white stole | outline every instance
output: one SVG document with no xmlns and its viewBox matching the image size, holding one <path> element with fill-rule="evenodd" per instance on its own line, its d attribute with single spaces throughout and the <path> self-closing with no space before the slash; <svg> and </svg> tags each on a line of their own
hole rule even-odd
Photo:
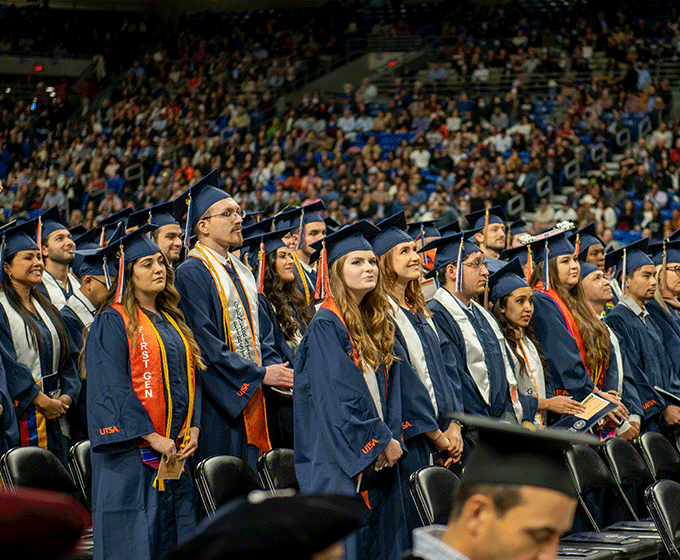
<svg viewBox="0 0 680 560">
<path fill-rule="evenodd" d="M 432 403 L 436 417 L 438 414 L 438 407 L 433 385 L 430 376 L 422 345 L 422 342 L 415 329 L 403 310 L 391 296 L 389 299 L 392 309 L 394 319 L 405 340 L 410 363 L 413 368 L 426 389 Z M 428 323 L 433 329 L 436 335 L 436 329 L 434 324 L 431 319 L 426 319 Z"/>
<path fill-rule="evenodd" d="M 84 327 L 89 329 L 94 319 L 94 313 L 97 311 L 87 297 L 83 295 L 80 288 L 72 294 L 68 299 L 65 306 L 72 310 L 81 321 L 83 323 Z"/>
<path fill-rule="evenodd" d="M 33 345 L 25 323 L 22 317 L 10 304 L 5 293 L 0 291 L 0 304 L 4 309 L 7 316 L 13 344 L 18 362 L 28 367 L 35 382 L 43 386 L 44 378 L 42 374 L 40 352 L 38 347 Z M 50 377 L 58 374 L 60 354 L 61 350 L 59 337 L 57 331 L 46 312 L 34 298 L 32 300 L 38 314 L 49 330 L 52 340 L 53 351 L 52 356 L 51 373 L 46 377 Z"/>
<path fill-rule="evenodd" d="M 236 287 L 225 267 L 222 257 L 216 254 L 202 243 L 198 242 L 194 248 L 190 251 L 188 256 L 197 258 L 204 263 L 211 272 L 214 280 L 219 283 L 216 290 L 225 294 L 228 303 L 229 329 L 234 346 L 233 350 L 240 356 L 261 366 L 262 359 L 259 338 L 258 301 L 257 287 L 251 271 L 240 261 L 229 254 L 227 259 L 236 272 L 249 301 L 242 302 Z M 246 311 L 242 306 L 249 304 L 252 321 L 253 334 Z"/>
<path fill-rule="evenodd" d="M 42 277 L 42 282 L 48 293 L 50 300 L 59 311 L 66 303 L 68 297 L 64 294 L 64 290 L 53 276 L 45 270 Z M 80 286 L 79 282 L 70 272 L 67 278 L 67 291 L 69 285 L 73 294 Z"/>
<path fill-rule="evenodd" d="M 441 286 L 435 293 L 434 300 L 438 301 L 451 315 L 457 323 L 461 330 L 465 344 L 466 354 L 466 365 L 486 404 L 490 405 L 490 386 L 483 348 L 475 330 L 462 306 L 450 292 Z M 492 314 L 472 299 L 471 304 L 476 310 L 480 311 L 495 333 L 502 355 L 513 409 L 518 423 L 522 423 L 523 413 L 517 394 L 517 381 L 507 353 L 506 340 L 496 320 Z"/>
</svg>

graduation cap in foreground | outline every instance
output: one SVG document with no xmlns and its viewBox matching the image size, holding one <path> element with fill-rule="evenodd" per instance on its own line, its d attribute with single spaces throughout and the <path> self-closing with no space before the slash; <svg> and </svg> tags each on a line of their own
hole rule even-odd
<svg viewBox="0 0 680 560">
<path fill-rule="evenodd" d="M 555 490 L 576 499 L 577 493 L 565 461 L 564 452 L 572 447 L 572 444 L 599 445 L 601 440 L 594 435 L 557 428 L 549 428 L 534 431 L 515 424 L 487 417 L 457 413 L 447 415 L 450 419 L 459 421 L 464 427 L 478 431 L 478 438 L 466 461 L 466 466 L 461 477 L 461 484 L 483 484 L 533 486 Z"/>
<path fill-rule="evenodd" d="M 649 238 L 644 238 L 605 255 L 605 271 L 614 266 L 616 266 L 616 272 L 615 277 L 619 279 L 622 292 L 625 296 L 625 277 L 636 269 L 646 265 L 654 265 L 654 263 L 647 253 Z"/>
<path fill-rule="evenodd" d="M 406 220 L 404 212 L 401 211 L 377 223 L 376 227 L 381 231 L 369 240 L 376 255 L 380 257 L 399 244 L 414 241 L 406 231 Z"/>
<path fill-rule="evenodd" d="M 332 296 L 329 283 L 329 269 L 337 259 L 353 251 L 373 251 L 373 247 L 367 239 L 375 236 L 380 230 L 365 219 L 346 226 L 333 233 L 325 236 L 322 240 L 316 242 L 311 246 L 315 251 L 309 263 L 319 259 L 317 282 L 315 293 L 315 300 L 325 299 Z"/>
<path fill-rule="evenodd" d="M 432 249 L 436 249 L 436 253 L 434 261 L 433 269 L 424 274 L 426 279 L 435 276 L 439 270 L 450 263 L 455 262 L 457 269 L 457 274 L 456 291 L 460 291 L 462 287 L 462 270 L 461 263 L 466 256 L 473 253 L 481 251 L 478 245 L 474 242 L 469 240 L 480 230 L 476 229 L 444 236 L 434 240 L 422 247 L 418 252 L 424 252 Z"/>
<path fill-rule="evenodd" d="M 506 263 L 488 277 L 488 281 L 489 300 L 494 302 L 517 289 L 525 287 L 530 287 L 528 282 L 524 279 L 524 270 L 518 258 Z"/>
<path fill-rule="evenodd" d="M 141 258 L 161 252 L 161 249 L 153 242 L 148 234 L 158 227 L 152 224 L 146 224 L 132 232 L 123 236 L 118 239 L 111 242 L 105 247 L 101 251 L 102 256 L 108 260 L 117 259 L 118 278 L 116 294 L 114 299 L 115 303 L 121 303 L 124 286 L 124 269 L 125 265 Z"/>
<path fill-rule="evenodd" d="M 198 526 L 195 534 L 180 544 L 167 556 L 167 560 L 194 558 L 213 560 L 228 558 L 234 560 L 265 560 L 293 555 L 297 558 L 310 558 L 316 553 L 326 549 L 349 534 L 359 526 L 365 514 L 365 505 L 358 495 L 292 495 L 284 492 L 273 495 L 260 491 L 253 491 L 247 497 L 234 499 L 218 510 L 215 515 L 205 520 Z"/>
</svg>

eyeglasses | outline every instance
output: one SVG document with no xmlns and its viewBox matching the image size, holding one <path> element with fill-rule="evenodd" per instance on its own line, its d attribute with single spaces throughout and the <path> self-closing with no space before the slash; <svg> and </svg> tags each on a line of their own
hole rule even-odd
<svg viewBox="0 0 680 560">
<path fill-rule="evenodd" d="M 667 265 L 666 270 L 676 273 L 675 274 L 680 276 L 680 265 L 677 265 L 672 267 L 668 266 Z"/>
<path fill-rule="evenodd" d="M 476 261 L 472 262 L 466 262 L 462 264 L 474 270 L 478 270 L 479 269 L 483 266 L 486 268 L 487 267 L 485 262 L 483 261 Z"/>
<path fill-rule="evenodd" d="M 226 212 L 222 213 L 215 214 L 203 217 L 202 220 L 206 220 L 215 217 L 222 217 L 230 221 L 235 220 L 237 216 L 242 219 L 245 216 L 245 212 L 240 208 L 236 210 L 227 210 Z"/>
<path fill-rule="evenodd" d="M 108 289 L 109 288 L 106 283 L 101 280 L 98 278 L 94 276 L 91 276 L 91 278 L 104 286 Z"/>
</svg>

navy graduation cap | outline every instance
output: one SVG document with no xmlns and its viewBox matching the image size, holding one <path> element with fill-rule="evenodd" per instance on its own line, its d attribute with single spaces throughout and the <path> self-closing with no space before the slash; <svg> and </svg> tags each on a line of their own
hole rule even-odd
<svg viewBox="0 0 680 560">
<path fill-rule="evenodd" d="M 646 265 L 653 265 L 654 263 L 647 253 L 649 238 L 644 238 L 605 255 L 605 270 L 610 268 L 616 265 L 616 277 L 620 279 L 622 292 L 625 296 L 625 277 L 636 269 Z"/>
<path fill-rule="evenodd" d="M 459 221 L 453 221 L 443 226 L 439 227 L 439 232 L 441 236 L 444 236 L 453 233 L 458 233 L 461 231 Z"/>
<path fill-rule="evenodd" d="M 668 240 L 660 242 L 652 243 L 648 245 L 647 252 L 653 262 L 656 266 L 663 265 L 667 263 L 680 263 L 680 237 L 676 240 Z"/>
<path fill-rule="evenodd" d="M 133 262 L 140 258 L 155 254 L 161 251 L 159 247 L 155 244 L 147 234 L 156 229 L 157 226 L 150 224 L 145 224 L 132 232 L 112 241 L 101 249 L 101 254 L 108 260 L 114 258 L 118 258 L 118 281 L 115 299 L 115 303 L 121 303 L 124 286 L 124 268 L 126 264 Z"/>
<path fill-rule="evenodd" d="M 425 273 L 424 277 L 429 278 L 435 276 L 440 269 L 446 266 L 450 263 L 455 262 L 457 270 L 456 291 L 462 290 L 462 270 L 461 263 L 466 256 L 473 253 L 481 251 L 478 245 L 474 242 L 470 240 L 480 229 L 474 229 L 445 236 L 434 240 L 422 247 L 418 252 L 424 252 L 433 249 L 437 249 L 435 257 L 433 269 Z"/>
<path fill-rule="evenodd" d="M 258 293 L 262 294 L 264 289 L 264 260 L 266 256 L 283 247 L 287 247 L 287 244 L 281 239 L 293 230 L 280 230 L 263 233 L 245 239 L 242 248 L 248 252 L 248 261 L 252 269 L 258 262 Z"/>
<path fill-rule="evenodd" d="M 497 223 L 504 224 L 506 216 L 505 212 L 501 206 L 493 206 L 495 207 L 488 208 L 470 213 L 465 216 L 468 223 L 469 229 L 480 229 L 485 228 L 490 224 Z"/>
<path fill-rule="evenodd" d="M 213 170 L 191 187 L 179 198 L 184 201 L 187 207 L 185 234 L 185 239 L 188 247 L 191 235 L 197 223 L 210 207 L 217 202 L 232 197 L 218 187 L 218 170 Z"/>
<path fill-rule="evenodd" d="M 509 228 L 509 234 L 510 238 L 514 237 L 515 235 L 519 235 L 527 232 L 526 227 L 526 222 L 522 219 L 518 219 L 511 224 Z"/>
<path fill-rule="evenodd" d="M 306 244 L 306 230 L 305 226 L 310 223 L 323 223 L 325 228 L 325 221 L 319 212 L 323 211 L 325 208 L 323 201 L 319 200 L 308 204 L 303 204 L 300 208 L 299 222 L 294 219 L 291 224 L 293 231 L 299 227 L 300 231 L 298 236 L 297 249 L 303 248 Z"/>
<path fill-rule="evenodd" d="M 504 264 L 500 269 L 489 275 L 487 282 L 488 282 L 489 300 L 495 302 L 502 297 L 510 293 L 519 288 L 526 287 L 530 287 L 528 282 L 524 279 L 524 270 L 519 260 L 516 258 Z"/>
<path fill-rule="evenodd" d="M 161 227 L 167 225 L 180 223 L 176 214 L 178 206 L 175 201 L 171 201 L 158 204 L 151 207 L 136 211 L 128 216 L 127 228 L 137 227 L 149 223 Z"/>
<path fill-rule="evenodd" d="M 114 226 L 122 222 L 127 227 L 127 221 L 129 216 L 132 212 L 132 208 L 126 208 L 122 210 L 102 219 L 98 223 L 98 225 L 104 227 Z"/>
<path fill-rule="evenodd" d="M 11 222 L 0 228 L 1 241 L 0 242 L 0 280 L 4 274 L 4 263 L 7 258 L 21 251 L 28 250 L 40 250 L 36 240 L 37 228 L 37 219 L 32 219 L 21 223 Z"/>
<path fill-rule="evenodd" d="M 335 261 L 341 257 L 353 251 L 373 251 L 373 247 L 366 238 L 372 238 L 381 231 L 365 219 L 352 224 L 345 226 L 333 233 L 325 236 L 322 240 L 314 243 L 312 247 L 316 252 L 309 261 L 320 259 L 315 296 L 316 300 L 326 299 L 333 296 L 330 290 L 328 271 Z"/>
<path fill-rule="evenodd" d="M 37 217 L 37 227 L 38 235 L 41 241 L 45 240 L 52 233 L 59 230 L 67 230 L 67 227 L 63 224 L 57 205 L 47 210 Z"/>
<path fill-rule="evenodd" d="M 505 261 L 509 261 L 517 258 L 524 267 L 527 263 L 530 251 L 530 245 L 526 244 L 525 244 L 505 249 L 499 254 L 499 259 Z"/>
<path fill-rule="evenodd" d="M 667 237 L 666 241 L 674 241 L 680 239 L 680 229 L 678 229 Z"/>
<path fill-rule="evenodd" d="M 575 253 L 575 249 L 568 237 L 568 233 L 573 227 L 572 222 L 561 222 L 554 228 L 535 236 L 527 236 L 528 251 L 530 251 L 532 258 L 527 260 L 527 277 L 530 278 L 532 273 L 534 263 L 543 263 L 543 286 L 545 290 L 550 290 L 550 279 L 548 262 L 550 258 L 554 258 L 560 256 Z"/>
<path fill-rule="evenodd" d="M 244 239 L 248 239 L 249 238 L 267 233 L 273 230 L 272 229 L 274 218 L 270 217 L 262 220 L 258 222 L 251 224 L 247 226 L 242 226 L 241 232 Z"/>
<path fill-rule="evenodd" d="M 596 236 L 596 226 L 594 221 L 592 223 L 572 233 L 569 237 L 570 242 L 574 245 L 575 251 L 578 255 L 581 261 L 585 261 L 589 248 L 600 243 L 604 248 L 604 245 L 600 239 Z"/>
<path fill-rule="evenodd" d="M 441 231 L 435 226 L 436 220 L 427 220 L 425 221 L 416 221 L 407 223 L 406 232 L 410 235 L 413 240 L 429 238 L 430 237 L 441 237 Z"/>
<path fill-rule="evenodd" d="M 580 276 L 582 280 L 594 272 L 602 270 L 598 266 L 588 262 L 584 261 L 580 263 Z"/>
<path fill-rule="evenodd" d="M 402 211 L 377 223 L 376 227 L 380 230 L 370 241 L 374 251 L 378 257 L 382 256 L 394 247 L 402 243 L 413 241 L 411 237 L 405 230 L 407 225 L 405 215 Z"/>
<path fill-rule="evenodd" d="M 341 224 L 331 217 L 325 217 L 324 220 L 328 234 L 332 233 L 336 231 L 342 227 Z"/>
<path fill-rule="evenodd" d="M 490 275 L 499 270 L 508 263 L 499 259 L 496 259 L 491 257 L 485 256 L 484 259 L 484 263 Z"/>
<path fill-rule="evenodd" d="M 105 276 L 107 289 L 111 287 L 111 278 L 116 277 L 118 272 L 116 258 L 109 259 L 103 248 L 97 247 L 98 248 L 78 249 L 72 252 L 77 256 L 74 262 L 78 261 L 77 268 L 73 267 L 76 274 L 81 278 L 88 275 L 93 276 Z"/>
<path fill-rule="evenodd" d="M 77 226 L 70 228 L 69 231 L 72 235 L 74 239 L 81 235 L 82 235 L 88 231 L 83 225 L 77 225 Z"/>
</svg>

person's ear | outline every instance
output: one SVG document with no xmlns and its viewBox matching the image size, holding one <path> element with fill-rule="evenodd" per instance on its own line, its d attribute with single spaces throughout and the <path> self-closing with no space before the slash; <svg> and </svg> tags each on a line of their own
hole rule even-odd
<svg viewBox="0 0 680 560">
<path fill-rule="evenodd" d="M 492 498 L 483 494 L 474 494 L 464 503 L 461 513 L 460 519 L 466 532 L 468 537 L 473 540 L 486 538 L 488 531 L 496 516 L 495 507 Z"/>
</svg>

